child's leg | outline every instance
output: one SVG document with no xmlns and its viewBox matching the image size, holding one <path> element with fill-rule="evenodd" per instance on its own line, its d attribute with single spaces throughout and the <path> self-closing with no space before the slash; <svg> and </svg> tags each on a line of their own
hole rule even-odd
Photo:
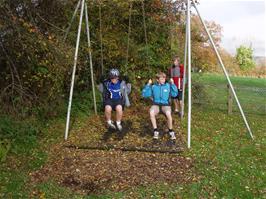
<svg viewBox="0 0 266 199">
<path fill-rule="evenodd" d="M 183 111 L 182 110 L 182 100 L 179 100 L 178 103 L 179 108 L 179 112 Z"/>
<path fill-rule="evenodd" d="M 105 115 L 107 123 L 109 121 L 111 121 L 111 117 L 112 107 L 110 105 L 106 105 L 105 108 Z"/>
<path fill-rule="evenodd" d="M 176 140 L 175 132 L 173 130 L 172 120 L 171 111 L 171 107 L 169 106 L 163 106 L 162 109 L 163 113 L 166 115 L 167 119 L 168 126 L 169 130 L 170 139 L 172 140 Z"/>
<path fill-rule="evenodd" d="M 178 100 L 175 98 L 173 99 L 174 103 L 174 109 L 175 107 L 174 111 L 177 112 L 179 111 Z"/>
<path fill-rule="evenodd" d="M 178 90 L 179 95 L 178 93 L 178 100 L 177 98 L 178 102 L 178 109 L 181 114 L 182 110 L 182 96 L 183 94 L 182 90 Z"/>
<path fill-rule="evenodd" d="M 166 115 L 167 119 L 167 122 L 169 130 L 172 130 L 173 128 L 172 122 L 171 107 L 169 106 L 163 106 L 162 108 L 162 112 Z"/>
<path fill-rule="evenodd" d="M 116 128 L 114 124 L 113 124 L 111 119 L 112 107 L 110 105 L 106 105 L 105 108 L 105 115 L 107 123 L 109 128 L 115 129 Z"/>
<path fill-rule="evenodd" d="M 155 105 L 152 105 L 150 109 L 150 120 L 151 118 L 152 125 L 154 129 L 157 129 L 156 116 L 159 112 L 159 106 Z"/>
<path fill-rule="evenodd" d="M 121 122 L 123 114 L 123 110 L 121 105 L 117 105 L 116 108 L 116 120 L 117 122 Z"/>
<path fill-rule="evenodd" d="M 123 114 L 123 110 L 122 105 L 118 105 L 115 107 L 116 111 L 116 121 L 117 129 L 120 131 L 122 131 L 122 127 L 121 122 Z"/>
</svg>

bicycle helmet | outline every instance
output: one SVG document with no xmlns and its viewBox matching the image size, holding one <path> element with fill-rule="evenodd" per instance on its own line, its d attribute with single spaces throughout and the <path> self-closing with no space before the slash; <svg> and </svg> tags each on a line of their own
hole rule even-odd
<svg viewBox="0 0 266 199">
<path fill-rule="evenodd" d="M 120 73 L 118 69 L 114 69 L 114 68 L 110 70 L 109 73 L 109 78 L 116 78 L 120 76 Z"/>
</svg>

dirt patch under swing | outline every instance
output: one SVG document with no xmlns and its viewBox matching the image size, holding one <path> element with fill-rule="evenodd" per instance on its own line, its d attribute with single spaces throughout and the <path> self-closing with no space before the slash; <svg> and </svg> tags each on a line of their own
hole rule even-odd
<svg viewBox="0 0 266 199">
<path fill-rule="evenodd" d="M 142 147 L 153 147 L 151 128 L 149 122 L 148 114 L 139 115 L 139 113 L 144 110 L 130 109 L 125 112 L 124 124 L 125 130 L 121 136 L 114 132 L 108 133 L 104 125 L 103 117 L 96 116 L 88 118 L 88 120 L 77 125 L 72 131 L 69 141 L 60 143 L 52 148 L 50 152 L 50 159 L 44 167 L 37 171 L 31 174 L 31 180 L 34 184 L 47 181 L 51 179 L 61 185 L 83 194 L 100 193 L 106 190 L 117 191 L 121 191 L 126 190 L 132 187 L 143 186 L 160 183 L 169 184 L 182 184 L 191 182 L 197 179 L 193 173 L 193 159 L 182 157 L 182 153 L 177 154 L 161 153 L 127 152 L 116 150 L 84 150 L 65 147 L 67 145 L 82 145 L 86 144 L 92 146 L 106 145 L 118 147 L 128 147 L 133 146 Z M 166 121 L 161 117 L 159 123 L 161 134 L 159 148 L 165 148 L 169 149 L 169 146 L 162 143 L 168 143 L 169 138 L 163 130 Z M 182 130 L 178 122 L 175 122 L 174 129 L 178 129 L 177 134 L 177 143 L 170 147 L 170 149 L 184 147 L 184 142 L 181 134 Z"/>
</svg>

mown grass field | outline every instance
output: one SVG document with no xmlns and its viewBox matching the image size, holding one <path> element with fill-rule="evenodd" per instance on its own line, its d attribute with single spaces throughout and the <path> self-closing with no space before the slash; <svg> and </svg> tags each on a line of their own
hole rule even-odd
<svg viewBox="0 0 266 199">
<path fill-rule="evenodd" d="M 197 179 L 182 183 L 174 183 L 170 184 L 166 183 L 162 179 L 150 184 L 136 186 L 120 191 L 116 192 L 105 190 L 97 190 L 97 192 L 89 195 L 85 195 L 70 188 L 59 184 L 53 176 L 48 176 L 48 179 L 37 183 L 29 183 L 33 173 L 50 164 L 52 158 L 56 157 L 57 154 L 53 154 L 52 148 L 61 146 L 64 132 L 64 128 L 65 122 L 64 118 L 47 123 L 40 128 L 38 133 L 29 128 L 35 123 L 32 120 L 20 122 L 9 122 L 12 126 L 12 132 L 18 131 L 23 132 L 22 137 L 15 142 L 19 147 L 12 146 L 5 162 L 2 162 L 0 168 L 0 198 L 246 198 L 266 198 L 266 175 L 265 171 L 266 159 L 266 114 L 248 114 L 248 118 L 255 140 L 251 139 L 247 131 L 240 115 L 236 112 L 232 115 L 227 115 L 225 111 L 214 108 L 207 109 L 206 107 L 195 105 L 192 110 L 192 147 L 190 150 L 186 149 L 186 143 L 183 142 L 184 152 L 176 155 L 192 160 L 193 164 L 192 171 L 195 175 Z M 72 131 L 80 133 L 80 137 L 91 126 L 88 123 L 88 115 L 76 114 L 73 119 Z M 244 80 L 241 78 L 236 78 L 236 80 L 232 79 L 233 83 L 250 87 L 257 86 L 263 88 L 265 84 L 265 80 L 254 80 L 253 86 L 252 80 Z M 180 126 L 179 133 L 186 142 L 186 122 L 181 123 L 175 115 L 176 125 Z M 218 77 L 208 75 L 201 78 L 213 83 L 218 82 L 225 83 Z M 135 115 L 132 120 L 133 124 L 142 119 L 146 119 L 146 112 Z M 5 130 L 8 131 L 6 119 L 1 118 L 0 123 L 2 128 L 5 121 Z M 216 98 L 219 98 L 219 92 L 212 92 L 217 94 Z M 142 139 L 152 138 L 148 135 Z M 181 174 L 190 177 L 190 174 Z M 102 125 L 99 130 L 103 128 Z"/>
<path fill-rule="evenodd" d="M 261 88 L 265 88 L 266 84 L 266 79 L 264 78 L 260 78 L 242 77 L 233 77 L 235 76 L 231 77 L 230 78 L 234 86 L 239 87 L 248 87 Z M 208 74 L 202 73 L 204 74 L 197 73 L 199 74 L 194 74 L 194 76 L 192 78 L 196 77 L 194 78 L 200 77 L 202 81 L 213 84 L 227 84 L 227 81 L 225 76 L 220 74 Z"/>
<path fill-rule="evenodd" d="M 266 78 L 258 78 L 236 77 L 230 77 L 231 81 L 234 87 L 239 100 L 243 109 L 245 113 L 260 114 L 266 114 Z M 227 85 L 227 81 L 225 77 L 221 75 L 207 74 L 194 74 L 192 81 L 193 86 L 193 80 L 195 85 L 202 85 L 200 91 L 195 90 L 193 94 L 196 98 L 195 103 L 198 103 L 202 105 L 206 105 L 206 107 L 214 108 L 218 108 L 223 110 L 227 110 L 228 92 Z M 235 100 L 233 98 L 233 111 L 238 112 L 238 108 Z M 203 92 L 203 94 L 197 93 L 199 92 Z"/>
</svg>

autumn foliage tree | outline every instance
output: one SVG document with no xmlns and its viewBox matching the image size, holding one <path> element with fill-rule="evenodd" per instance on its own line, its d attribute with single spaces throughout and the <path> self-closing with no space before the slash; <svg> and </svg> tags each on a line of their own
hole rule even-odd
<svg viewBox="0 0 266 199">
<path fill-rule="evenodd" d="M 243 45 L 241 45 L 241 46 L 237 48 L 236 57 L 237 62 L 239 65 L 240 69 L 245 71 L 246 70 L 251 69 L 255 67 L 255 62 L 253 60 L 253 51 L 251 47 L 247 47 Z"/>
<path fill-rule="evenodd" d="M 192 54 L 193 64 L 195 68 L 201 69 L 204 71 L 217 71 L 218 66 L 217 68 L 218 63 L 217 58 L 214 51 L 212 46 L 200 20 L 196 15 L 192 19 L 192 50 Z M 222 34 L 221 35 L 222 27 L 218 24 L 213 21 L 207 21 L 206 24 L 215 44 L 218 48 L 219 50 Z"/>
<path fill-rule="evenodd" d="M 73 58 L 78 26 L 78 15 L 75 19 L 66 41 L 63 41 L 65 31 L 68 26 L 77 2 L 76 0 L 65 1 L 57 0 L 36 0 L 32 1 L 24 0 L 3 0 L 0 4 L 0 76 L 1 98 L 0 103 L 5 111 L 14 111 L 27 114 L 45 110 L 49 112 L 54 112 L 64 103 L 68 96 L 70 82 L 73 64 Z M 147 33 L 147 45 L 145 41 L 142 1 L 138 0 L 134 1 L 117 0 L 113 1 L 104 0 L 88 1 L 88 9 L 91 35 L 93 63 L 96 82 L 101 74 L 101 36 L 102 34 L 103 63 L 106 70 L 112 67 L 120 68 L 122 72 L 130 75 L 134 84 L 141 84 L 158 70 L 166 70 L 171 63 L 172 56 L 178 53 L 182 58 L 184 53 L 185 29 L 184 13 L 180 10 L 182 3 L 178 0 L 174 1 L 156 0 L 145 1 L 145 18 Z M 203 69 L 210 70 L 215 62 L 216 62 L 207 38 L 197 17 L 192 16 L 192 49 L 193 65 Z M 85 24 L 83 22 L 75 87 L 75 94 L 90 90 L 90 71 L 88 67 L 88 51 L 85 30 Z M 208 25 L 216 43 L 219 44 L 221 37 L 221 27 L 211 21 Z M 132 5 L 128 64 L 126 62 L 130 11 L 130 3 Z M 101 8 L 101 18 L 98 12 Z"/>
</svg>

